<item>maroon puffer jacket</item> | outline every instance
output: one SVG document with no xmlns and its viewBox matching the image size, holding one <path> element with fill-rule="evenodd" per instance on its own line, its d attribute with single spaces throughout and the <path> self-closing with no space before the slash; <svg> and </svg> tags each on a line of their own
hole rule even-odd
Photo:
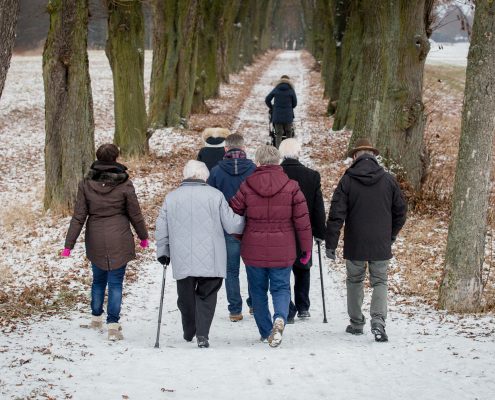
<svg viewBox="0 0 495 400">
<path fill-rule="evenodd" d="M 310 252 L 312 248 L 312 233 L 308 210 L 305 198 L 300 190 L 297 182 L 288 178 L 280 165 L 265 165 L 257 168 L 253 174 L 241 185 L 239 190 L 229 203 L 236 213 L 246 217 L 246 225 L 241 244 L 241 255 L 246 265 L 260 267 L 283 267 L 292 266 L 296 258 L 296 234 L 302 251 Z"/>
</svg>

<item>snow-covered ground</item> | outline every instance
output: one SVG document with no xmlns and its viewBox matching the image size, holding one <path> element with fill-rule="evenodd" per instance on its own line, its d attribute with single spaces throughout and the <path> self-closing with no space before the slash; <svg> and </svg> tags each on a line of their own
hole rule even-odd
<svg viewBox="0 0 495 400">
<path fill-rule="evenodd" d="M 322 306 L 318 264 L 312 269 L 311 306 L 312 318 L 287 326 L 281 347 L 274 349 L 260 342 L 254 318 L 246 313 L 243 322 L 231 323 L 228 318 L 225 290 L 221 289 L 215 318 L 211 329 L 209 349 L 198 349 L 195 343 L 187 343 L 182 340 L 180 314 L 177 308 L 175 283 L 168 270 L 160 350 L 154 347 L 162 271 L 158 263 L 150 261 L 141 270 L 139 279 L 126 287 L 122 315 L 125 341 L 109 344 L 104 333 L 80 328 L 80 324 L 88 323 L 89 313 L 75 312 L 50 318 L 44 321 L 21 325 L 11 333 L 0 336 L 0 398 L 147 399 L 330 399 L 376 398 L 381 399 L 492 399 L 495 392 L 495 342 L 493 334 L 493 316 L 463 318 L 438 312 L 409 298 L 403 299 L 392 294 L 388 328 L 390 343 L 376 343 L 369 331 L 357 338 L 343 332 L 347 323 L 344 273 L 342 259 L 333 264 L 324 258 L 324 278 L 328 323 L 322 324 Z M 267 114 L 263 99 L 275 80 L 285 73 L 294 79 L 300 105 L 296 110 L 296 133 L 307 148 L 302 160 L 318 168 L 318 161 L 309 157 L 317 135 L 329 134 L 333 142 L 345 140 L 338 132 L 323 132 L 308 114 L 313 95 L 308 77 L 310 65 L 304 62 L 301 52 L 280 52 L 266 71 L 260 71 L 259 80 L 244 103 L 232 128 L 246 136 L 251 154 L 257 145 L 268 140 Z M 25 147 L 37 154 L 42 148 L 38 141 L 28 142 L 29 132 L 25 132 Z M 10 94 L 9 107 L 17 107 L 11 79 L 5 88 Z M 149 179 L 138 180 L 138 195 L 150 185 Z M 63 261 L 60 268 L 67 268 L 81 256 L 80 250 L 72 259 Z M 22 60 L 14 59 L 12 76 L 17 76 L 16 68 Z M 31 134 L 42 135 L 42 125 L 38 124 Z M 242 292 L 246 295 L 245 274 L 241 273 Z M 34 95 L 42 96 L 42 87 L 39 83 Z M 3 143 L 8 132 L 4 128 L 1 132 Z M 42 169 L 40 153 L 37 166 Z M 174 147 L 166 147 L 167 152 L 174 151 Z M 332 160 L 337 166 L 342 160 Z M 25 248 L 27 255 L 34 250 Z"/>
<path fill-rule="evenodd" d="M 443 65 L 466 66 L 467 64 L 467 58 L 470 42 L 446 43 L 439 43 L 431 41 L 431 47 L 429 52 L 427 56 L 426 63 L 434 65 L 437 64 Z"/>
</svg>

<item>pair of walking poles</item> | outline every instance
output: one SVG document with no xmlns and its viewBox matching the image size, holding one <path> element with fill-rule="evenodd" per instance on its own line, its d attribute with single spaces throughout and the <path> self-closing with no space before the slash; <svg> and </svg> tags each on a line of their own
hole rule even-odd
<svg viewBox="0 0 495 400">
<path fill-rule="evenodd" d="M 159 342 L 160 336 L 160 332 L 162 316 L 164 295 L 166 276 L 167 266 L 163 264 L 163 273 L 160 303 L 158 321 L 157 333 L 156 337 L 155 348 L 159 348 L 160 346 Z M 325 302 L 324 288 L 323 277 L 322 263 L 320 242 L 317 242 L 318 250 L 319 263 L 321 288 L 322 295 L 323 309 L 323 314 L 324 316 L 323 323 L 327 323 L 326 309 Z"/>
</svg>

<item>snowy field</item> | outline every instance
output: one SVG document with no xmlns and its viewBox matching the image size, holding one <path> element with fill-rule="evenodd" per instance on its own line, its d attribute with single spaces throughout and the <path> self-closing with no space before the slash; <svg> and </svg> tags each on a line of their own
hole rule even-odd
<svg viewBox="0 0 495 400">
<path fill-rule="evenodd" d="M 442 65 L 467 66 L 467 58 L 469 47 L 470 42 L 446 43 L 438 43 L 431 41 L 431 47 L 429 52 L 427 56 L 426 63 L 434 65 Z"/>
<path fill-rule="evenodd" d="M 364 398 L 387 399 L 493 399 L 495 391 L 495 344 L 493 315 L 461 317 L 436 311 L 409 298 L 402 298 L 390 292 L 390 311 L 388 321 L 389 343 L 376 343 L 367 328 L 363 336 L 355 337 L 344 333 L 347 322 L 343 260 L 332 263 L 324 258 L 324 278 L 328 323 L 323 324 L 320 282 L 317 261 L 312 271 L 311 306 L 312 318 L 287 326 L 281 347 L 273 349 L 260 342 L 254 318 L 244 313 L 245 319 L 237 324 L 229 321 L 224 288 L 220 289 L 216 315 L 211 329 L 209 349 L 198 349 L 196 344 L 183 341 L 174 280 L 168 270 L 160 350 L 154 348 L 162 268 L 153 258 L 153 247 L 140 257 L 139 279 L 126 287 L 121 320 L 125 338 L 123 342 L 111 343 L 106 340 L 106 333 L 79 328 L 89 321 L 89 308 L 20 325 L 14 331 L 0 335 L 0 399 L 7 399 L 211 399 L 353 399 Z M 0 101 L 0 135 L 1 167 L 0 192 L 3 209 L 24 203 L 40 213 L 43 172 L 43 92 L 40 57 L 14 57 L 3 97 Z M 238 114 L 232 130 L 246 135 L 251 154 L 256 145 L 267 141 L 267 113 L 263 100 L 275 81 L 285 72 L 294 79 L 300 105 L 297 110 L 296 131 L 306 150 L 301 160 L 317 169 L 320 161 L 311 158 L 310 150 L 316 136 L 321 134 L 320 126 L 309 124 L 309 103 L 315 101 L 308 77 L 310 65 L 304 62 L 301 52 L 280 52 L 270 66 L 259 73 L 259 78 Z M 72 259 L 60 260 L 53 256 L 61 246 L 69 222 L 66 218 L 52 222 L 40 239 L 34 242 L 27 238 L 22 251 L 4 237 L 0 237 L 0 244 L 4 252 L 4 266 L 14 270 L 16 279 L 32 276 L 21 271 L 42 262 L 48 263 L 53 273 L 64 274 L 78 264 L 81 273 L 89 274 L 82 264 L 83 247 L 80 240 Z M 110 70 L 102 51 L 90 54 L 98 142 L 111 138 L 113 126 L 113 108 Z M 176 151 L 182 146 L 198 146 L 190 137 L 182 144 L 180 135 L 165 130 L 151 140 L 152 151 L 161 154 Z M 159 177 L 148 176 L 135 179 L 138 195 L 145 199 L 160 192 Z M 338 132 L 328 132 L 334 144 L 347 139 Z M 244 270 L 241 280 L 244 299 L 247 291 Z M 42 245 L 47 247 L 39 257 L 36 246 Z M 164 144 L 170 134 L 174 145 Z M 40 216 L 42 223 L 48 223 L 50 217 Z M 332 160 L 337 169 L 344 161 Z M 148 56 L 146 63 L 148 77 L 150 61 Z M 370 304 L 368 293 L 364 304 Z"/>
</svg>

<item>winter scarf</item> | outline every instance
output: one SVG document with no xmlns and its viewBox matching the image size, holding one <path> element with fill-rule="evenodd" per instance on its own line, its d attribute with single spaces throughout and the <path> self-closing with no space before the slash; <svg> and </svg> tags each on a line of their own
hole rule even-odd
<svg viewBox="0 0 495 400">
<path fill-rule="evenodd" d="M 245 151 L 238 149 L 232 149 L 228 151 L 227 151 L 224 156 L 223 158 L 226 159 L 246 159 L 247 157 Z"/>
</svg>

